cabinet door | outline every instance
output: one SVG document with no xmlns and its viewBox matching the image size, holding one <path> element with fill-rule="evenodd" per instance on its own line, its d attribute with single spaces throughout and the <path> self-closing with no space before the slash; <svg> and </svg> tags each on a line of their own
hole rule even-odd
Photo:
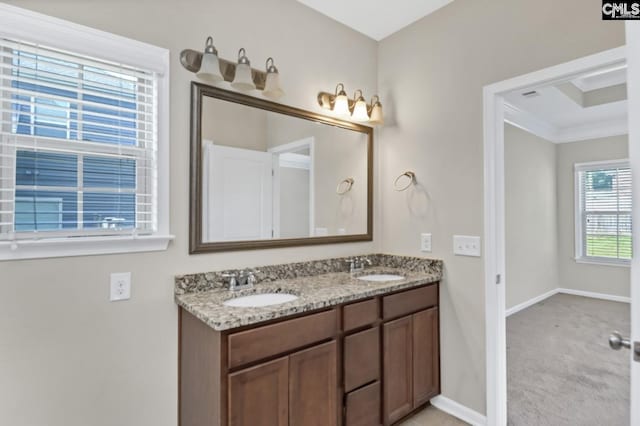
<svg viewBox="0 0 640 426">
<path fill-rule="evenodd" d="M 290 376 L 289 391 L 289 426 L 336 426 L 338 418 L 337 353 L 337 345 L 335 340 L 291 355 L 289 359 Z"/>
<path fill-rule="evenodd" d="M 229 426 L 288 426 L 288 415 L 289 365 L 288 358 L 285 357 L 266 363 L 230 374 L 228 379 L 229 387 Z"/>
<path fill-rule="evenodd" d="M 412 316 L 408 316 L 383 324 L 383 384 L 384 424 L 389 425 L 398 420 L 410 412 L 413 407 L 412 376 L 412 357 L 413 349 Z"/>
<path fill-rule="evenodd" d="M 380 426 L 380 414 L 381 389 L 380 382 L 376 381 L 355 391 L 351 392 L 346 395 L 346 414 L 345 418 L 346 426 Z"/>
<path fill-rule="evenodd" d="M 439 393 L 439 339 L 438 308 L 434 308 L 419 312 L 413 315 L 413 401 L 414 407 L 424 404 Z"/>
</svg>

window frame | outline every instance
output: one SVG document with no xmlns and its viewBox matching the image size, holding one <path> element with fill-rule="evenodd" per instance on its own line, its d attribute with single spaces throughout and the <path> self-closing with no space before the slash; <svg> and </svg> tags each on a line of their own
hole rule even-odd
<svg viewBox="0 0 640 426">
<path fill-rule="evenodd" d="M 598 256 L 588 256 L 586 253 L 586 245 L 584 237 L 583 211 L 582 207 L 583 203 L 583 195 L 581 189 L 582 184 L 581 173 L 595 170 L 619 168 L 630 168 L 630 162 L 628 158 L 625 159 L 610 160 L 576 163 L 574 165 L 574 214 L 575 236 L 575 256 L 574 260 L 578 263 L 608 266 L 613 266 L 630 267 L 631 259 L 610 258 Z"/>
<path fill-rule="evenodd" d="M 169 196 L 169 138 L 170 54 L 168 49 L 156 46 L 2 3 L 0 3 L 0 36 L 32 43 L 38 43 L 77 54 L 112 62 L 116 62 L 155 72 L 157 79 L 157 155 L 156 208 L 152 213 L 157 224 L 157 230 L 151 234 L 139 235 L 130 232 L 122 235 L 104 236 L 55 237 L 36 240 L 24 240 L 0 241 L 0 261 L 8 260 L 124 253 L 166 250 L 170 241 L 174 238 L 170 233 L 169 210 L 170 203 Z"/>
</svg>

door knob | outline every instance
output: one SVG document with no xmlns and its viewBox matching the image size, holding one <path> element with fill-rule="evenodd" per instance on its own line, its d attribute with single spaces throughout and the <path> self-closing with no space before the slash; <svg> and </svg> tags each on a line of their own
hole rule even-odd
<svg viewBox="0 0 640 426">
<path fill-rule="evenodd" d="M 616 350 L 620 350 L 622 347 L 630 349 L 632 347 L 632 343 L 630 339 L 622 337 L 618 331 L 614 331 L 609 337 L 609 345 L 612 349 Z M 635 362 L 640 362 L 640 342 L 633 342 L 633 358 Z"/>
<path fill-rule="evenodd" d="M 630 339 L 624 338 L 621 335 L 618 331 L 614 331 L 609 337 L 609 345 L 612 349 L 616 350 L 620 350 L 622 347 L 627 348 L 631 348 L 631 343 Z"/>
</svg>

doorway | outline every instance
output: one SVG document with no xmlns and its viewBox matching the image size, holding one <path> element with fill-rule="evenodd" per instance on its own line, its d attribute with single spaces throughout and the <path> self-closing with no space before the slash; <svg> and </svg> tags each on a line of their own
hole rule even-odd
<svg viewBox="0 0 640 426">
<path fill-rule="evenodd" d="M 485 132 L 485 293 L 487 368 L 487 417 L 489 425 L 507 425 L 507 370 L 506 295 L 505 286 L 509 286 L 510 278 L 506 273 L 507 269 L 505 181 L 505 135 L 504 120 L 511 112 L 505 104 L 505 99 L 509 93 L 518 92 L 522 94 L 542 88 L 566 83 L 585 75 L 596 73 L 604 69 L 624 68 L 626 64 L 626 48 L 618 48 L 505 81 L 486 86 L 484 90 Z M 633 171 L 634 158 L 631 154 L 630 166 Z M 599 336 L 606 342 L 607 335 Z M 636 408 L 632 402 L 632 412 Z"/>
<path fill-rule="evenodd" d="M 630 366 L 625 352 L 610 350 L 606 337 L 615 329 L 627 337 L 630 333 L 630 283 L 632 188 L 628 159 L 626 66 L 613 66 L 584 74 L 569 81 L 516 90 L 505 94 L 504 154 L 505 194 L 505 278 L 507 393 L 508 425 L 596 425 L 625 426 L 629 424 L 629 394 Z"/>
</svg>

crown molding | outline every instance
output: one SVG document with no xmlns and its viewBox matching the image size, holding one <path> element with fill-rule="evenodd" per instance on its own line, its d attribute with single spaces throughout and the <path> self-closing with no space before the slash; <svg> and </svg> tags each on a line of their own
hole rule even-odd
<svg viewBox="0 0 640 426">
<path fill-rule="evenodd" d="M 529 132 L 544 139 L 557 144 L 574 142 L 608 137 L 624 135 L 628 134 L 628 121 L 626 117 L 622 118 L 604 121 L 599 121 L 583 125 L 568 127 L 560 127 L 551 125 L 539 119 L 533 115 L 509 103 L 504 102 L 505 122 Z"/>
</svg>

